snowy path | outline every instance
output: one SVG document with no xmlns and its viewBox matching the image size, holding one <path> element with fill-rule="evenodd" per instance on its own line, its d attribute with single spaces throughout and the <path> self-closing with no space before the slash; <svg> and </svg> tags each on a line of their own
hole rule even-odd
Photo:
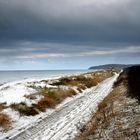
<svg viewBox="0 0 140 140">
<path fill-rule="evenodd" d="M 96 111 L 96 108 L 98 104 L 111 90 L 114 82 L 118 76 L 119 75 L 114 75 L 113 77 L 109 78 L 102 82 L 97 86 L 93 88 L 92 88 L 90 92 L 86 92 L 77 98 L 75 98 L 58 108 L 51 114 L 42 119 L 33 126 L 22 132 L 15 136 L 12 136 L 6 139 L 19 140 L 66 140 L 73 139 L 74 137 L 78 132 L 78 128 L 79 128 L 90 119 L 91 113 L 93 113 L 93 111 Z"/>
</svg>

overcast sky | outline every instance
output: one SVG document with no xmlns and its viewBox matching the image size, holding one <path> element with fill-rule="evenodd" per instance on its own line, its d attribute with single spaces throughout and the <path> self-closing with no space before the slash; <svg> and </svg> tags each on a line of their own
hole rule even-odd
<svg viewBox="0 0 140 140">
<path fill-rule="evenodd" d="M 86 69 L 91 66 L 112 63 L 122 63 L 127 64 L 140 63 L 140 0 L 0 0 L 0 70 L 19 69 Z"/>
</svg>

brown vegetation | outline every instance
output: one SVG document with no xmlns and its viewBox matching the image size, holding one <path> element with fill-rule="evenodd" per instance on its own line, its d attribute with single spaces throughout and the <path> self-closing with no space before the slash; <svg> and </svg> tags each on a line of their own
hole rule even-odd
<svg viewBox="0 0 140 140">
<path fill-rule="evenodd" d="M 47 96 L 44 96 L 38 103 L 33 106 L 36 107 L 39 111 L 43 111 L 43 113 L 46 109 L 47 108 L 53 108 L 55 105 L 56 104 L 54 99 Z"/>
<path fill-rule="evenodd" d="M 39 114 L 37 113 L 46 111 L 47 108 L 53 108 L 59 103 L 65 99 L 66 97 L 70 97 L 77 94 L 76 93 L 73 89 L 64 90 L 60 88 L 56 89 L 47 88 L 43 88 L 41 89 L 39 95 L 40 93 L 43 97 L 37 102 L 39 103 L 33 104 L 30 106 L 29 106 L 24 102 L 22 102 L 18 104 L 11 104 L 11 108 L 19 112 L 21 116 L 22 115 L 27 115 L 27 116 Z"/>
<path fill-rule="evenodd" d="M 10 117 L 6 114 L 4 113 L 0 113 L 0 127 L 4 128 L 5 129 L 9 128 L 11 125 L 11 121 Z"/>
<path fill-rule="evenodd" d="M 41 111 L 45 111 L 46 108 L 51 108 L 55 107 L 58 103 L 62 102 L 66 97 L 70 97 L 77 94 L 76 93 L 73 89 L 71 89 L 65 90 L 60 88 L 56 89 L 52 89 L 46 88 L 44 89 L 39 93 L 43 95 L 43 98 L 35 105 L 34 106 Z"/>
<path fill-rule="evenodd" d="M 39 111 L 35 108 L 32 106 L 31 107 L 26 104 L 25 102 L 22 102 L 18 104 L 11 104 L 10 107 L 15 110 L 19 112 L 21 116 L 22 115 L 26 115 L 28 116 L 32 115 L 33 116 L 39 113 Z"/>
<path fill-rule="evenodd" d="M 7 108 L 6 103 L 0 103 L 0 111 L 1 111 L 6 108 Z"/>
<path fill-rule="evenodd" d="M 83 74 L 76 76 L 64 77 L 59 79 L 59 81 L 55 82 L 54 82 L 50 85 L 61 86 L 59 85 L 70 86 L 76 86 L 80 88 L 81 87 L 82 87 L 81 89 L 89 88 L 93 86 L 96 86 L 97 84 L 105 79 L 110 77 L 114 75 L 115 74 L 113 73 L 118 71 L 111 70 L 107 70 L 105 71 L 91 72 L 84 74 Z M 87 76 L 88 74 L 88 78 Z"/>
</svg>

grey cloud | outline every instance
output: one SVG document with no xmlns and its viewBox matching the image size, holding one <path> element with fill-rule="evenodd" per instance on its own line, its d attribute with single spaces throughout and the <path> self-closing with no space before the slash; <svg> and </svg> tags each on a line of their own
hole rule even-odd
<svg viewBox="0 0 140 140">
<path fill-rule="evenodd" d="M 39 59 L 57 59 L 72 58 L 84 57 L 103 56 L 116 56 L 114 57 L 121 56 L 127 56 L 132 55 L 130 56 L 140 55 L 140 46 L 133 46 L 129 45 L 125 46 L 119 46 L 112 48 L 110 46 L 106 46 L 100 47 L 102 46 L 84 45 L 71 44 L 57 43 L 51 43 L 41 42 L 43 43 L 37 42 L 39 43 L 33 42 L 29 42 L 19 41 L 15 43 L 9 43 L 9 47 L 7 42 L 2 46 L 4 47 L 0 47 L 0 59 L 4 61 L 10 62 L 19 61 L 31 61 Z"/>
<path fill-rule="evenodd" d="M 139 8 L 140 4 L 140 0 L 107 0 L 103 1 L 95 0 L 49 0 L 10 0 L 4 1 L 6 0 L 0 0 L 0 38 L 8 40 L 34 40 L 38 41 L 43 40 L 61 42 L 90 42 L 94 43 L 109 42 L 117 42 L 140 43 L 140 10 Z"/>
</svg>

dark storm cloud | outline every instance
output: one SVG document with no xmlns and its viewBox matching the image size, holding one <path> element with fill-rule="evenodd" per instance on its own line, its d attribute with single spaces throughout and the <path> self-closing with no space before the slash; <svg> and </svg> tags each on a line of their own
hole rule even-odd
<svg viewBox="0 0 140 140">
<path fill-rule="evenodd" d="M 0 40 L 20 40 L 45 41 L 68 42 L 82 42 L 99 43 L 103 42 L 108 43 L 116 42 L 131 43 L 140 43 L 140 7 L 140 0 L 106 0 L 102 1 L 96 0 L 50 0 L 0 0 Z"/>
<path fill-rule="evenodd" d="M 43 70 L 45 64 L 49 67 L 55 68 L 60 67 L 60 63 L 64 63 L 63 69 L 64 68 L 67 66 L 72 67 L 76 67 L 85 63 L 85 66 L 94 62 L 103 64 L 104 63 L 117 62 L 122 62 L 129 63 L 129 61 L 134 63 L 136 58 L 139 62 L 140 56 L 140 0 L 71 0 L 0 0 L 0 65 L 0 69 L 11 69 L 10 64 L 15 64 L 15 69 L 22 68 L 21 64 L 24 64 L 23 69 L 27 68 L 32 69 L 30 63 L 41 63 Z M 67 65 L 68 61 L 72 64 L 71 66 Z M 38 66 L 33 68 L 38 69 Z"/>
</svg>

